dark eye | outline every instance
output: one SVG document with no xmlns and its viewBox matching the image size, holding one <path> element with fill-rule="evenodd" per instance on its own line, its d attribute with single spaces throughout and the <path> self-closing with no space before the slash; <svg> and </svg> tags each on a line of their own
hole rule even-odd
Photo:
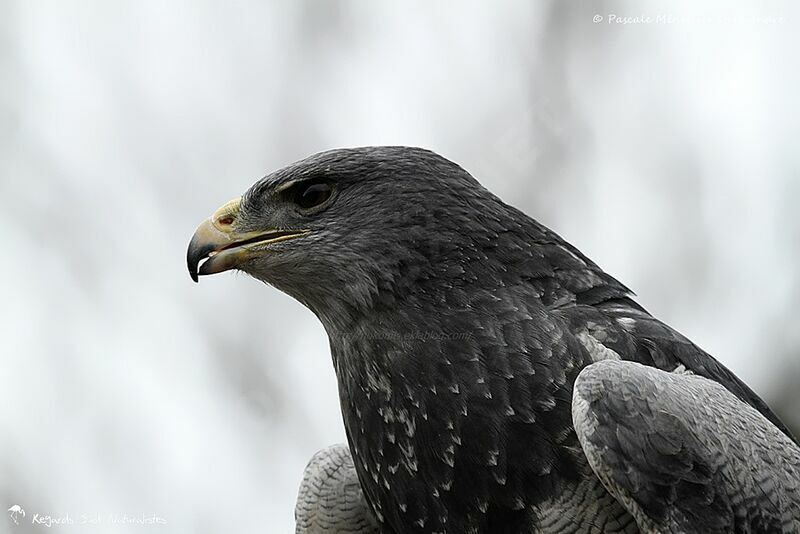
<svg viewBox="0 0 800 534">
<path fill-rule="evenodd" d="M 307 184 L 299 184 L 293 197 L 294 202 L 302 209 L 309 209 L 321 205 L 331 197 L 333 190 L 330 184 L 322 182 Z"/>
</svg>

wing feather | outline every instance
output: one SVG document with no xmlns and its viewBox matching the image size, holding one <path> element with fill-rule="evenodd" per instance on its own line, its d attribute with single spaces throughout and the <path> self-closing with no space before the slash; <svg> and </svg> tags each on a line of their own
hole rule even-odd
<svg viewBox="0 0 800 534">
<path fill-rule="evenodd" d="M 350 451 L 346 444 L 337 444 L 317 452 L 312 458 L 305 469 L 295 508 L 296 534 L 377 534 L 379 531 L 377 523 L 365 499 L 358 480 Z"/>
<path fill-rule="evenodd" d="M 728 532 L 800 532 L 800 447 L 756 409 L 715 381 L 690 373 L 671 373 L 630 361 L 606 360 L 584 367 L 576 382 L 573 397 L 573 422 L 582 447 L 594 471 L 609 491 L 629 510 L 644 531 L 723 533 Z"/>
</svg>

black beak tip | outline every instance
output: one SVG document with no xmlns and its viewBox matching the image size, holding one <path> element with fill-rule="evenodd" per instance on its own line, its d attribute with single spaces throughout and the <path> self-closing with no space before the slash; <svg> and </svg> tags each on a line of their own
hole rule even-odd
<svg viewBox="0 0 800 534">
<path fill-rule="evenodd" d="M 198 268 L 199 264 L 211 248 L 211 247 L 199 245 L 196 241 L 196 238 L 193 238 L 189 245 L 187 252 L 187 265 L 190 277 L 196 284 L 198 281 Z"/>
</svg>

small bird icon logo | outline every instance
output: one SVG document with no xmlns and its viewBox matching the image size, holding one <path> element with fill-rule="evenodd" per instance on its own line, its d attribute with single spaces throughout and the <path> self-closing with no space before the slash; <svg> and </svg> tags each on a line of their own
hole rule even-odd
<svg viewBox="0 0 800 534">
<path fill-rule="evenodd" d="M 11 518 L 15 524 L 19 524 L 18 517 L 24 518 L 26 514 L 23 508 L 19 505 L 15 504 L 8 509 L 9 514 Z"/>
</svg>

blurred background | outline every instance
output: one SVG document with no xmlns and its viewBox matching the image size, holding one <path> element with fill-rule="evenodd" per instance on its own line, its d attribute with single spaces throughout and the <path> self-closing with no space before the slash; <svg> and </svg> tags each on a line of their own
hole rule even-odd
<svg viewBox="0 0 800 534">
<path fill-rule="evenodd" d="M 461 164 L 497 195 L 550 226 L 638 293 L 641 304 L 720 359 L 761 394 L 797 430 L 800 426 L 800 219 L 796 208 L 800 197 L 799 12 L 798 3 L 667 3 L 656 1 L 542 2 L 277 2 L 0 0 L 0 232 L 8 256 L 0 268 L 0 506 L 26 509 L 25 526 L 0 517 L 0 532 L 293 532 L 293 504 L 304 465 L 317 448 L 345 440 L 325 332 L 313 315 L 287 296 L 244 276 L 228 274 L 191 283 L 185 267 L 185 247 L 199 221 L 270 171 L 315 152 L 345 145 L 404 144 L 428 147 Z M 73 525 L 30 526 L 36 514 L 72 518 Z M 154 516 L 167 524 L 136 524 Z"/>
</svg>

